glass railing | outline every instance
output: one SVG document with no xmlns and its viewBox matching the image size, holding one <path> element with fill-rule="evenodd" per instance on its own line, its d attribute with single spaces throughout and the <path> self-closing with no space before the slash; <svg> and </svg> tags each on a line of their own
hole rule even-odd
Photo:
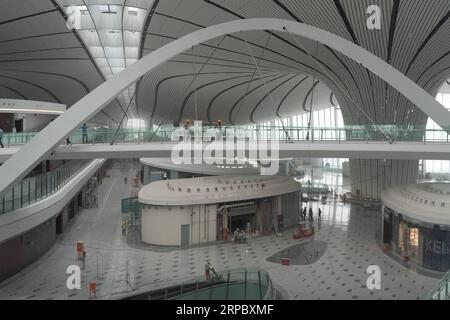
<svg viewBox="0 0 450 320">
<path fill-rule="evenodd" d="M 204 276 L 185 281 L 173 286 L 160 289 L 127 297 L 124 299 L 137 300 L 272 300 L 276 298 L 276 292 L 273 287 L 271 279 L 266 271 L 259 269 L 234 269 L 221 272 L 215 275 L 211 273 L 211 279 L 207 280 Z"/>
<path fill-rule="evenodd" d="M 373 141 L 405 141 L 429 143 L 450 143 L 450 134 L 445 131 L 428 129 L 421 127 L 387 126 L 346 126 L 342 128 L 318 128 L 290 127 L 285 129 L 281 127 L 270 127 L 250 128 L 242 126 L 223 126 L 219 129 L 211 126 L 203 126 L 196 135 L 205 141 L 224 139 L 228 136 L 244 137 L 253 140 L 308 141 L 312 143 L 316 142 Z M 170 141 L 174 137 L 186 137 L 187 135 L 181 132 L 182 129 L 175 127 L 162 127 L 157 130 L 137 130 L 127 129 L 115 130 L 104 128 L 90 128 L 85 136 L 80 132 L 71 135 L 69 139 L 72 144 L 79 144 L 84 143 L 93 144 L 116 143 L 137 143 Z M 37 133 L 8 133 L 3 135 L 3 143 L 7 146 L 11 146 L 24 144 L 34 137 Z M 193 126 L 188 129 L 191 139 L 194 139 L 195 130 Z"/>
<path fill-rule="evenodd" d="M 329 186 L 327 184 L 315 183 L 310 183 L 310 184 L 302 182 L 301 184 L 302 190 L 303 192 L 308 193 L 308 192 L 313 193 L 328 193 L 330 190 Z"/>
<path fill-rule="evenodd" d="M 237 269 L 219 273 L 217 278 L 206 283 L 205 287 L 199 286 L 200 283 L 204 283 L 205 278 L 201 278 L 196 281 L 197 287 L 192 291 L 181 294 L 174 298 L 176 300 L 266 300 L 273 299 L 273 290 L 268 273 L 262 270 L 254 269 Z M 192 284 L 192 282 L 184 285 L 184 286 Z"/>
<path fill-rule="evenodd" d="M 6 192 L 4 193 L 0 193 L 0 214 L 4 214 L 27 206 L 43 199 L 55 193 L 62 187 L 88 163 L 87 159 L 82 161 L 71 161 L 51 171 L 24 179 Z"/>
<path fill-rule="evenodd" d="M 427 298 L 429 300 L 450 300 L 450 271 L 448 271 L 445 276 L 441 279 L 437 286 L 431 291 Z"/>
</svg>

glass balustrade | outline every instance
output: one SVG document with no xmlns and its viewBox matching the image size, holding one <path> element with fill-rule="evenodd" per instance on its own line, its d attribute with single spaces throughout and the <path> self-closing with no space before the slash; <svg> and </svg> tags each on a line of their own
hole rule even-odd
<svg viewBox="0 0 450 320">
<path fill-rule="evenodd" d="M 266 271 L 255 269 L 235 269 L 218 273 L 216 277 L 211 273 L 212 280 L 206 281 L 205 277 L 199 278 L 194 282 L 188 282 L 181 285 L 178 294 L 175 290 L 172 297 L 166 297 L 167 299 L 184 300 L 267 300 L 274 299 L 274 292 L 269 275 Z M 192 290 L 186 290 L 189 286 Z"/>
<path fill-rule="evenodd" d="M 141 293 L 123 298 L 126 300 L 271 300 L 276 299 L 276 291 L 273 287 L 272 282 L 267 272 L 260 269 L 243 268 L 239 269 L 235 269 L 219 272 L 215 275 L 210 272 L 211 278 L 208 279 L 204 276 L 188 280 L 181 281 L 174 285 L 148 292 Z"/>
<path fill-rule="evenodd" d="M 428 300 L 450 300 L 450 269 L 446 274 L 439 282 L 437 286 L 432 290 L 428 296 Z"/>
<path fill-rule="evenodd" d="M 450 134 L 442 130 L 428 129 L 424 127 L 384 126 L 346 126 L 342 128 L 331 128 L 279 127 L 263 127 L 259 128 L 256 126 L 251 128 L 243 126 L 223 126 L 219 129 L 209 126 L 203 126 L 199 134 L 205 142 L 213 137 L 240 136 L 255 140 L 303 141 L 318 142 L 371 141 L 387 141 L 389 137 L 396 141 L 405 141 L 431 143 L 448 143 L 450 139 Z M 178 137 L 180 128 L 168 127 L 162 127 L 157 130 L 142 130 L 122 129 L 117 131 L 105 128 L 89 128 L 86 139 L 88 144 L 121 143 L 137 143 L 170 141 L 174 134 Z M 37 133 L 8 133 L 3 135 L 3 142 L 6 146 L 23 145 L 33 138 Z M 68 138 L 72 144 L 83 144 L 83 133 L 75 133 Z M 189 130 L 191 136 L 195 135 L 193 125 Z"/>
<path fill-rule="evenodd" d="M 43 199 L 53 194 L 62 187 L 89 162 L 84 160 L 82 161 L 71 161 L 51 171 L 24 179 L 8 191 L 0 194 L 0 214 L 4 214 L 27 206 Z"/>
</svg>

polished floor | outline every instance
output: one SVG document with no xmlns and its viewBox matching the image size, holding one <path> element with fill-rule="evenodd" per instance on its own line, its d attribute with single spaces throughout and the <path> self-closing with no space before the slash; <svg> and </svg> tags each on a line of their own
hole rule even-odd
<svg viewBox="0 0 450 320">
<path fill-rule="evenodd" d="M 290 299 L 423 299 L 439 280 L 417 274 L 407 269 L 384 254 L 376 242 L 380 234 L 381 220 L 379 211 L 342 204 L 333 200 L 326 204 L 313 203 L 314 213 L 319 205 L 323 212 L 320 226 L 315 216 L 316 241 L 326 242 L 326 250 L 311 264 L 285 266 L 267 261 L 269 257 L 302 241 L 292 239 L 293 230 L 289 230 L 281 235 L 255 238 L 248 244 L 225 243 L 182 250 L 172 250 L 167 252 L 142 250 L 128 246 L 127 241 L 121 234 L 122 215 L 120 211 L 121 199 L 131 196 L 132 187 L 124 182 L 124 177 L 130 178 L 137 171 L 132 163 L 117 162 L 109 172 L 109 176 L 99 188 L 99 207 L 95 209 L 86 209 L 81 212 L 49 252 L 38 261 L 18 274 L 0 284 L 0 299 L 89 299 L 89 282 L 97 282 L 97 299 L 113 299 L 144 290 L 151 290 L 186 281 L 203 273 L 205 261 L 209 260 L 218 271 L 232 268 L 249 267 L 258 267 L 268 270 L 275 284 L 283 289 Z M 86 266 L 82 273 L 82 289 L 71 291 L 66 288 L 66 268 L 70 265 L 81 263 L 76 258 L 76 243 L 80 240 L 84 241 L 87 253 Z M 382 272 L 382 290 L 370 290 L 366 288 L 366 270 L 369 265 L 378 265 Z"/>
</svg>

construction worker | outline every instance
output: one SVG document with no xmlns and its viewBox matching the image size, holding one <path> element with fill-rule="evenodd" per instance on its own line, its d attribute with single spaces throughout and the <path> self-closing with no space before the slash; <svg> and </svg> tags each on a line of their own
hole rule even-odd
<svg viewBox="0 0 450 320">
<path fill-rule="evenodd" d="M 313 211 L 311 207 L 309 209 L 309 220 L 312 221 L 314 220 L 313 215 Z"/>
<path fill-rule="evenodd" d="M 234 231 L 233 238 L 234 242 L 237 242 L 239 237 L 239 228 L 238 228 Z"/>
<path fill-rule="evenodd" d="M 87 130 L 88 132 L 88 128 L 86 124 L 87 123 L 83 123 L 82 127 L 81 125 L 82 137 L 82 142 L 83 144 L 88 143 L 88 135 Z"/>
<path fill-rule="evenodd" d="M 122 225 L 122 236 L 126 236 L 126 231 L 127 227 L 126 222 L 123 222 Z"/>
<path fill-rule="evenodd" d="M 205 265 L 205 277 L 208 282 L 210 279 L 210 273 L 211 265 L 209 261 L 207 261 L 207 263 Z"/>
<path fill-rule="evenodd" d="M 218 280 L 220 279 L 218 274 L 213 266 L 210 266 L 210 271 L 212 274 L 212 276 L 210 276 L 212 282 L 213 281 Z"/>
</svg>

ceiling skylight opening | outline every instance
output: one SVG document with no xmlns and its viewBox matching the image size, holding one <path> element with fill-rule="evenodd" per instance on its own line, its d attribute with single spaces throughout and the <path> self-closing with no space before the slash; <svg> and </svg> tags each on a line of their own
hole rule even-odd
<svg viewBox="0 0 450 320">
<path fill-rule="evenodd" d="M 97 66 L 106 80 L 121 72 L 127 67 L 136 62 L 139 58 L 142 36 L 145 22 L 154 0 L 143 0 L 135 1 L 135 3 L 139 3 L 139 7 L 131 6 L 126 6 L 127 1 L 86 1 L 87 5 L 77 5 L 81 2 L 74 0 L 57 0 L 59 4 L 67 8 L 67 15 L 70 17 L 73 12 L 78 13 L 74 23 L 75 29 L 90 52 Z M 128 90 L 120 95 L 117 100 L 123 107 L 129 105 L 135 106 L 135 97 L 131 94 L 127 94 Z M 130 114 L 133 115 L 133 108 L 131 108 Z M 79 16 L 81 11 L 82 17 Z"/>
</svg>

